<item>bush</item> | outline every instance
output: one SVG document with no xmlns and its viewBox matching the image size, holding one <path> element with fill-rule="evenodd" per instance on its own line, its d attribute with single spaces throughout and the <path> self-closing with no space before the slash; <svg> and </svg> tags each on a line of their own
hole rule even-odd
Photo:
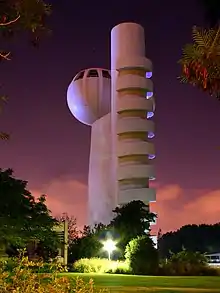
<svg viewBox="0 0 220 293">
<path fill-rule="evenodd" d="M 215 276 L 219 275 L 219 270 L 213 267 L 210 267 L 207 262 L 206 257 L 202 254 L 198 252 L 192 252 L 184 250 L 180 252 L 175 254 L 171 254 L 171 256 L 168 260 L 161 262 L 159 272 L 160 275 L 182 276 Z"/>
<path fill-rule="evenodd" d="M 17 260 L 14 258 L 8 258 L 0 261 L 0 265 L 1 269 L 8 272 L 12 272 L 17 266 Z"/>
<path fill-rule="evenodd" d="M 158 269 L 158 253 L 151 238 L 147 235 L 145 235 L 136 238 L 132 240 L 127 244 L 125 252 L 125 257 L 129 264 L 132 271 L 132 273 L 140 275 L 149 275 L 156 274 Z"/>
<path fill-rule="evenodd" d="M 26 293 L 33 293 L 31 292 L 40 293 L 61 293 L 68 293 L 72 292 L 88 293 L 103 292 L 95 289 L 93 281 L 91 279 L 88 283 L 79 278 L 70 281 L 67 277 L 58 277 L 59 270 L 51 274 L 44 274 L 34 273 L 31 267 L 37 264 L 33 264 L 33 262 L 29 262 L 27 258 L 23 257 L 17 260 L 17 264 L 11 272 L 5 271 L 5 268 L 2 264 L 0 267 L 0 292 L 3 293 L 13 292 Z M 40 266 L 44 266 L 42 262 Z M 38 267 L 40 264 L 38 263 Z"/>
<path fill-rule="evenodd" d="M 77 261 L 73 264 L 73 270 L 74 272 L 85 273 L 125 273 L 123 274 L 129 273 L 129 266 L 126 262 L 122 261 L 114 261 L 106 259 L 97 258 L 93 258 L 89 259 L 85 258 Z"/>
<path fill-rule="evenodd" d="M 26 269 L 28 267 L 32 272 L 39 273 L 53 273 L 59 271 L 63 271 L 64 267 L 59 263 L 55 260 L 49 263 L 45 263 L 41 261 L 28 261 L 25 265 Z M 0 261 L 0 264 L 2 271 L 9 272 L 13 272 L 16 267 L 18 267 L 19 259 L 20 258 L 13 257 L 15 258 L 10 258 L 3 260 L 5 261 Z M 24 267 L 24 263 L 25 262 L 19 264 L 22 270 Z"/>
</svg>

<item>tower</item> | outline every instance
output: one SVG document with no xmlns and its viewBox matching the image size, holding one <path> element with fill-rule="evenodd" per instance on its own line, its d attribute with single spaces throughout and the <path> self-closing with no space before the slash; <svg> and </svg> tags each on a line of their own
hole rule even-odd
<svg viewBox="0 0 220 293">
<path fill-rule="evenodd" d="M 125 204 L 133 200 L 140 200 L 147 204 L 156 200 L 156 192 L 148 183 L 155 178 L 155 173 L 153 163 L 155 152 L 153 140 L 155 133 L 155 127 L 152 119 L 155 109 L 155 102 L 153 93 L 152 72 L 152 62 L 145 57 L 145 41 L 144 30 L 140 25 L 133 23 L 122 23 L 113 28 L 111 32 L 111 80 L 109 75 L 108 82 L 104 82 L 103 69 L 97 70 L 96 80 L 92 81 L 88 74 L 92 69 L 84 71 L 80 87 L 77 81 L 81 73 L 78 74 L 70 85 L 68 91 L 68 104 L 71 111 L 76 118 L 84 123 L 92 126 L 89 174 L 89 225 L 100 222 L 108 224 L 112 216 L 111 211 L 118 205 Z M 86 119 L 82 118 L 82 113 L 86 113 Z M 77 106 L 77 112 L 72 109 Z"/>
</svg>

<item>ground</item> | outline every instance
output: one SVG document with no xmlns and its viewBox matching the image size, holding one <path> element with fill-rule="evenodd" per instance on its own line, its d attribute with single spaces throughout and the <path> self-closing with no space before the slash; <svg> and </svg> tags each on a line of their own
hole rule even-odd
<svg viewBox="0 0 220 293">
<path fill-rule="evenodd" d="M 86 280 L 93 279 L 96 286 L 104 288 L 108 288 L 112 293 L 121 292 L 145 292 L 152 293 L 150 292 L 161 293 L 176 293 L 185 292 L 190 293 L 201 292 L 205 292 L 209 293 L 214 292 L 220 292 L 220 277 L 164 277 L 142 276 L 117 275 L 107 274 L 82 274 L 68 273 L 68 276 L 74 278 L 78 276 Z"/>
</svg>

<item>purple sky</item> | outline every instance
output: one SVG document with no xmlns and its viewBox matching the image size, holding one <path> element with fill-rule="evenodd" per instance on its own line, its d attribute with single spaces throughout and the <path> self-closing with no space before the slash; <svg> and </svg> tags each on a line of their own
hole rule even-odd
<svg viewBox="0 0 220 293">
<path fill-rule="evenodd" d="M 7 45 L 13 51 L 13 60 L 1 65 L 0 79 L 2 87 L 1 92 L 9 95 L 10 99 L 8 104 L 0 118 L 1 130 L 11 133 L 11 141 L 1 142 L 0 165 L 3 168 L 11 167 L 20 178 L 28 180 L 30 189 L 37 193 L 47 192 L 52 210 L 56 213 L 67 211 L 77 216 L 80 224 L 84 223 L 90 140 L 90 128 L 78 122 L 70 113 L 66 104 L 66 92 L 68 84 L 79 70 L 91 67 L 110 68 L 109 47 L 110 30 L 113 26 L 123 21 L 135 21 L 144 26 L 146 32 L 147 56 L 153 61 L 154 67 L 153 79 L 155 86 L 157 106 L 155 118 L 157 129 L 155 142 L 157 151 L 156 167 L 159 192 L 159 209 L 161 213 L 160 226 L 165 230 L 177 228 L 181 224 L 191 222 L 214 222 L 219 220 L 220 206 L 213 216 L 213 210 L 207 207 L 207 202 L 213 207 L 220 203 L 219 175 L 220 171 L 220 137 L 219 133 L 220 111 L 220 102 L 187 85 L 182 85 L 178 83 L 179 68 L 177 62 L 181 55 L 181 47 L 191 39 L 191 28 L 194 24 L 202 25 L 203 15 L 195 0 L 177 1 L 172 0 L 164 1 L 159 0 L 131 1 L 89 1 L 53 0 L 53 13 L 50 22 L 54 35 L 42 41 L 39 51 L 30 47 L 25 38 L 21 38 L 15 44 Z M 196 202 L 201 202 L 197 212 L 188 209 Z M 175 199 L 168 204 L 163 203 L 164 198 Z M 175 225 L 172 217 L 182 217 Z"/>
</svg>

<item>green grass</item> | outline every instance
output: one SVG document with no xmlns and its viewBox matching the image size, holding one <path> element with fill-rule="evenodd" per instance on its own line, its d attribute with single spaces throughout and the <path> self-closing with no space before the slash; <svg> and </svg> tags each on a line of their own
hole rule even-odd
<svg viewBox="0 0 220 293">
<path fill-rule="evenodd" d="M 162 293 L 186 292 L 190 293 L 194 292 L 220 292 L 220 277 L 175 277 L 141 276 L 122 275 L 104 274 L 89 274 L 69 273 L 65 273 L 61 275 L 67 275 L 68 277 L 75 278 L 78 276 L 86 280 L 93 279 L 96 286 L 104 288 L 109 288 L 111 292 L 146 292 L 150 293 L 153 292 Z M 206 291 L 202 290 L 207 289 Z"/>
</svg>

